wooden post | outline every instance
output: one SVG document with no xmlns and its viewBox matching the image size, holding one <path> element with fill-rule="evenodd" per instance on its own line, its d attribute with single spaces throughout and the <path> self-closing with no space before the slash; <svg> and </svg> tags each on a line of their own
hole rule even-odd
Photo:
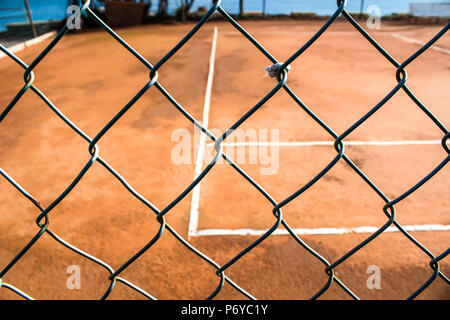
<svg viewBox="0 0 450 320">
<path fill-rule="evenodd" d="M 37 33 L 32 19 L 31 11 L 29 5 L 28 0 L 24 0 L 25 8 L 26 6 L 27 17 L 32 29 L 33 37 L 37 37 Z"/>
<path fill-rule="evenodd" d="M 364 0 L 361 0 L 360 14 L 360 18 L 364 17 L 363 16 L 364 4 Z"/>
</svg>

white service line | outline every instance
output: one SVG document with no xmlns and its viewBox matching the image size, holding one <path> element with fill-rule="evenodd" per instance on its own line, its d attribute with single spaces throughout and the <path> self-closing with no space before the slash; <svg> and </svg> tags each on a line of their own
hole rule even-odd
<svg viewBox="0 0 450 320">
<path fill-rule="evenodd" d="M 427 43 L 421 41 L 404 36 L 397 33 L 391 33 L 391 35 L 404 41 L 422 46 L 423 46 Z M 434 45 L 433 44 L 430 48 L 443 53 L 450 54 L 450 50 Z"/>
<path fill-rule="evenodd" d="M 347 228 L 293 228 L 292 231 L 298 235 L 331 235 L 354 234 L 370 234 L 375 232 L 381 227 L 366 226 L 361 227 Z M 243 235 L 260 236 L 264 234 L 268 230 L 240 229 L 204 229 L 202 230 L 198 230 L 194 236 L 230 236 L 234 235 L 243 236 Z M 441 225 L 433 224 L 431 225 L 410 225 L 402 226 L 407 232 L 428 231 L 450 231 L 450 225 Z M 271 234 L 276 235 L 289 235 L 288 231 L 285 229 L 277 229 Z M 384 232 L 398 232 L 400 231 L 394 226 L 386 229 Z"/>
<path fill-rule="evenodd" d="M 334 145 L 335 141 L 317 141 L 283 142 L 260 142 L 257 141 L 253 142 L 245 142 L 227 143 L 225 142 L 220 145 L 225 146 L 230 146 L 234 147 L 243 146 L 287 146 L 285 147 L 294 146 L 327 146 Z M 344 141 L 344 145 L 349 146 L 349 145 L 364 146 L 387 146 L 410 145 L 437 145 L 441 144 L 441 140 L 400 140 L 398 141 Z M 214 143 L 208 143 L 207 147 L 214 146 Z"/>
<path fill-rule="evenodd" d="M 252 35 L 296 35 L 300 34 L 313 35 L 317 32 L 313 30 L 307 31 L 309 30 L 299 30 L 297 31 L 258 31 L 252 32 Z M 360 34 L 356 31 L 327 31 L 326 34 L 329 35 L 345 35 L 360 36 Z M 220 34 L 224 35 L 237 36 L 241 36 L 242 34 L 240 32 L 236 31 L 230 31 L 228 32 L 223 32 Z M 384 34 L 381 32 L 373 32 L 370 34 Z"/>
<path fill-rule="evenodd" d="M 41 42 L 48 38 L 53 37 L 56 33 L 56 31 L 51 31 L 35 38 L 26 41 L 12 46 L 6 49 L 12 53 L 16 53 L 25 49 L 33 45 Z M 0 52 L 0 59 L 5 57 L 7 56 L 4 52 Z"/>
<path fill-rule="evenodd" d="M 212 88 L 214 71 L 215 56 L 218 32 L 218 28 L 214 26 L 214 32 L 209 65 L 209 70 L 205 95 L 203 113 L 202 124 L 204 128 L 208 128 L 210 105 Z M 198 220 L 199 212 L 198 212 L 200 196 L 200 181 L 193 189 L 188 231 L 188 237 L 196 234 L 198 226 Z M 197 153 L 194 180 L 202 173 L 203 161 L 207 136 L 203 133 L 200 134 L 199 148 Z"/>
</svg>

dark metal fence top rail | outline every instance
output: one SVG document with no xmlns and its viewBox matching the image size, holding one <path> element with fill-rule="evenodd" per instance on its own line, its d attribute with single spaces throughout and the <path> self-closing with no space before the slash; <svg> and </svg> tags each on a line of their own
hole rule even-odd
<svg viewBox="0 0 450 320">
<path fill-rule="evenodd" d="M 219 137 L 215 136 L 177 102 L 162 85 L 158 79 L 158 71 L 205 23 L 215 13 L 219 13 L 246 38 L 274 65 L 280 62 L 221 7 L 221 1 L 213 1 L 211 8 L 195 26 L 160 60 L 153 65 L 148 61 L 118 35 L 89 8 L 90 0 L 83 2 L 79 15 L 85 14 L 114 38 L 149 70 L 149 80 L 123 108 L 92 139 L 59 110 L 34 84 L 34 69 L 58 43 L 69 30 L 67 26 L 63 27 L 46 48 L 28 65 L 0 44 L 0 50 L 25 70 L 24 75 L 25 84 L 8 105 L 0 112 L 0 124 L 27 90 L 31 90 L 67 125 L 87 142 L 90 159 L 69 185 L 48 207 L 44 207 L 4 170 L 0 168 L 0 174 L 37 208 L 39 213 L 36 219 L 38 230 L 36 234 L 27 244 L 0 272 L 0 288 L 8 289 L 27 299 L 33 299 L 29 295 L 5 281 L 8 272 L 45 233 L 68 249 L 97 264 L 109 272 L 109 285 L 101 299 L 107 298 L 118 281 L 133 289 L 149 299 L 157 298 L 119 275 L 154 245 L 166 230 L 184 246 L 212 267 L 218 277 L 217 288 L 205 298 L 212 299 L 220 292 L 226 282 L 246 298 L 255 299 L 253 295 L 242 288 L 225 274 L 226 270 L 267 238 L 282 225 L 299 246 L 311 254 L 324 265 L 325 279 L 323 286 L 311 299 L 319 298 L 334 282 L 353 299 L 360 298 L 335 275 L 334 269 L 393 225 L 412 243 L 429 257 L 430 278 L 407 298 L 411 300 L 423 292 L 438 276 L 450 285 L 450 279 L 441 271 L 439 262 L 450 254 L 450 249 L 436 254 L 431 252 L 400 225 L 395 216 L 395 205 L 409 196 L 440 171 L 450 161 L 450 151 L 447 144 L 450 135 L 448 130 L 414 94 L 407 86 L 407 74 L 406 67 L 423 53 L 450 29 L 450 22 L 422 47 L 403 62 L 398 62 L 376 41 L 370 36 L 346 10 L 346 1 L 338 0 L 336 11 L 311 38 L 278 67 L 275 86 L 265 96 Z M 142 96 L 151 87 L 155 87 L 186 119 L 198 128 L 213 141 L 216 154 L 214 158 L 184 191 L 165 207 L 160 209 L 140 194 L 113 168 L 102 158 L 97 144 L 103 136 Z M 336 133 L 299 99 L 287 83 L 289 65 L 307 50 L 341 15 L 388 61 L 392 64 L 397 83 L 382 99 L 356 122 L 340 134 Z M 304 113 L 321 126 L 335 141 L 336 156 L 313 178 L 294 193 L 280 202 L 275 201 L 264 189 L 225 154 L 221 151 L 221 143 L 236 129 L 257 111 L 280 90 L 286 91 Z M 52 210 L 70 193 L 89 170 L 94 162 L 98 162 L 119 181 L 128 192 L 152 211 L 160 225 L 159 229 L 144 247 L 123 262 L 122 266 L 115 270 L 104 261 L 70 244 L 53 232 L 50 228 L 50 218 Z M 205 177 L 220 157 L 221 157 L 263 196 L 273 207 L 274 225 L 250 245 L 222 266 L 217 263 L 179 235 L 175 229 L 166 223 L 165 216 L 175 206 Z M 400 90 L 404 91 L 416 105 L 442 132 L 442 146 L 446 156 L 433 170 L 397 198 L 389 199 L 361 170 L 345 153 L 345 138 L 369 118 Z M 282 208 L 301 195 L 324 176 L 327 172 L 341 160 L 346 162 L 385 203 L 381 209 L 386 218 L 385 224 L 367 238 L 334 262 L 327 261 L 320 253 L 313 249 L 294 232 L 283 217 Z"/>
</svg>

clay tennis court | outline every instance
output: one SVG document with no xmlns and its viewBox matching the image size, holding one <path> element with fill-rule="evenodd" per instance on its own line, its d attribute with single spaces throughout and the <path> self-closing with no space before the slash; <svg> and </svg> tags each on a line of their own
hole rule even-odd
<svg viewBox="0 0 450 320">
<path fill-rule="evenodd" d="M 208 22 L 184 47 L 159 70 L 159 82 L 199 122 L 207 116 L 209 128 L 224 132 L 276 85 L 274 79 L 265 76 L 264 68 L 273 64 L 227 22 Z M 92 139 L 149 80 L 148 70 L 103 30 L 66 36 L 35 69 L 35 85 L 74 123 Z M 370 45 L 349 23 L 337 21 L 293 64 L 287 83 L 300 99 L 337 134 L 342 133 L 366 113 L 397 85 L 394 67 Z M 197 151 L 192 140 L 191 163 L 174 165 L 171 157 L 174 146 L 173 132 L 182 128 L 194 135 L 194 126 L 152 86 L 98 143 L 101 156 L 143 196 L 159 208 L 164 208 L 191 183 L 196 175 Z M 68 242 L 117 268 L 151 240 L 160 228 L 154 213 L 136 199 L 99 163 L 95 163 L 73 191 L 49 214 L 51 230 Z M 448 156 L 441 145 L 442 131 L 400 90 L 393 98 L 347 138 L 345 153 L 391 200 L 410 189 Z M 226 163 L 218 163 L 197 187 L 165 216 L 167 222 L 194 246 L 222 266 L 253 242 L 277 221 L 272 213 L 273 205 Z M 0 124 L 0 166 L 45 207 L 54 201 L 73 180 L 89 159 L 88 144 L 49 109 L 33 92 L 29 90 Z M 307 244 L 330 262 L 334 262 L 388 221 L 382 209 L 385 202 L 341 159 L 324 177 L 283 209 L 283 217 Z M 261 174 L 261 164 L 238 164 L 278 202 L 293 194 L 322 170 L 336 155 L 333 138 L 299 107 L 285 91 L 281 90 L 241 126 L 243 130 L 278 132 L 278 141 L 268 141 L 271 147 L 277 149 L 279 162 L 274 174 Z M 328 280 L 324 265 L 304 249 L 280 226 L 278 231 L 225 271 L 230 278 L 258 299 L 308 299 L 321 289 Z M 427 255 L 396 230 L 383 233 L 335 269 L 338 278 L 361 299 L 405 299 L 433 275 Z M 3 279 L 38 299 L 99 299 L 109 287 L 108 272 L 59 244 L 45 233 Z M 120 275 L 160 299 L 204 299 L 217 287 L 219 280 L 214 269 L 165 232 L 159 241 Z M 418 190 L 395 207 L 397 221 L 436 256 L 449 248 L 450 232 L 449 167 L 445 166 Z M 446 127 L 450 126 L 450 96 L 448 90 L 450 38 L 445 34 L 436 44 L 407 67 L 409 88 Z M 13 259 L 38 231 L 35 221 L 39 211 L 4 179 L 0 179 L 0 269 Z M 279 61 L 285 61 L 321 27 L 321 21 L 248 21 L 241 24 Z M 118 30 L 118 34 L 151 63 L 158 61 L 194 26 L 189 24 L 145 26 Z M 383 22 L 382 29 L 369 32 L 397 61 L 403 61 L 421 47 L 413 41 L 426 43 L 442 26 L 397 25 Z M 23 69 L 7 57 L 0 60 L 0 105 L 3 110 L 23 85 Z M 417 298 L 422 299 L 450 299 L 450 286 L 439 277 Z M 66 268 L 77 264 L 81 271 L 81 290 L 68 290 Z M 109 299 L 139 299 L 144 297 L 118 282 Z M 381 289 L 369 289 L 367 267 L 377 265 L 381 271 Z M 29 65 L 44 48 L 48 41 L 16 54 Z M 348 295 L 334 283 L 321 299 L 349 299 Z M 217 299 L 243 299 L 242 295 L 226 283 Z M 209 111 L 205 115 L 205 96 L 209 77 L 211 82 Z M 224 151 L 251 150 L 251 145 L 227 146 L 225 140 Z M 17 295 L 0 289 L 0 299 L 16 299 Z M 214 148 L 207 138 L 202 164 Z M 449 259 L 440 261 L 441 272 L 450 273 Z M 211 59 L 215 68 L 211 76 L 210 67 Z"/>
</svg>

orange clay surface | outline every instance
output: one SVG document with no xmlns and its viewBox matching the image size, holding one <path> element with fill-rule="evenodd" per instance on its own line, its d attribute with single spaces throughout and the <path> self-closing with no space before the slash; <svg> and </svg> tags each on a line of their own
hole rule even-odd
<svg viewBox="0 0 450 320">
<path fill-rule="evenodd" d="M 104 31 L 96 31 L 66 36 L 35 69 L 35 85 L 74 123 L 92 138 L 148 81 L 148 70 Z M 366 113 L 396 85 L 395 68 L 347 23 L 341 21 L 332 25 L 318 41 L 292 64 L 287 83 L 302 101 L 339 135 Z M 158 71 L 160 84 L 193 116 L 201 122 L 214 26 L 219 27 L 209 126 L 223 132 L 277 84 L 274 80 L 264 76 L 264 68 L 272 64 L 228 23 L 212 22 L 206 24 L 185 46 Z M 95 163 L 74 190 L 49 214 L 50 229 L 70 243 L 117 268 L 153 238 L 159 227 L 153 212 L 136 199 L 99 163 Z M 193 125 L 153 87 L 144 95 L 99 142 L 100 155 L 140 193 L 162 210 L 193 181 L 195 163 L 176 165 L 171 161 L 171 151 L 177 143 L 170 138 L 174 130 L 183 128 L 193 133 Z M 0 124 L 0 166 L 45 207 L 51 204 L 73 180 L 90 158 L 87 144 L 29 90 Z M 308 299 L 327 283 L 324 265 L 288 235 L 273 235 L 228 269 L 225 274 L 258 299 Z M 397 232 L 382 234 L 335 269 L 336 275 L 361 299 L 402 299 L 408 297 L 432 275 L 428 257 L 402 234 Z M 387 220 L 382 210 L 384 203 L 342 159 L 319 181 L 302 195 L 283 208 L 283 216 L 292 228 L 345 228 L 383 225 Z M 38 299 L 99 299 L 109 286 L 108 271 L 74 253 L 45 234 L 2 279 Z M 166 229 L 161 239 L 120 275 L 160 299 L 203 299 L 213 292 L 220 280 L 213 268 L 183 246 Z M 201 183 L 198 229 L 267 229 L 275 223 L 271 205 L 229 165 L 217 164 Z M 391 199 L 401 195 L 436 167 L 447 155 L 440 145 L 346 146 L 346 155 Z M 352 141 L 440 140 L 443 134 L 401 89 L 384 107 L 345 139 Z M 261 164 L 239 165 L 278 202 L 295 192 L 324 168 L 337 153 L 332 146 L 280 146 L 278 171 L 272 175 L 261 175 Z M 329 141 L 333 139 L 281 90 L 240 127 L 245 130 L 276 129 L 282 142 Z M 429 49 L 408 67 L 408 86 L 447 128 L 450 124 L 449 54 Z M 0 183 L 0 271 L 8 264 L 38 231 L 35 221 L 39 211 L 2 177 Z M 397 220 L 403 225 L 450 224 L 450 167 L 446 166 L 421 188 L 396 206 Z M 274 22 L 243 22 L 243 26 L 279 61 L 285 61 L 320 28 L 321 22 L 296 21 Z M 180 40 L 193 25 L 145 26 L 118 30 L 119 34 L 153 65 Z M 419 49 L 418 45 L 394 38 L 394 33 L 425 42 L 440 30 L 440 26 L 390 25 L 384 22 L 382 29 L 370 33 L 397 61 L 402 62 Z M 257 236 L 190 237 L 189 242 L 221 266 L 256 240 Z M 340 235 L 301 235 L 301 239 L 330 262 L 335 262 L 370 234 L 344 234 Z M 0 110 L 4 109 L 23 85 L 23 70 L 7 57 L 0 60 Z M 187 240 L 192 197 L 192 192 L 164 217 Z M 424 231 L 410 233 L 434 254 L 439 255 L 449 247 L 450 231 Z M 418 298 L 429 299 L 450 299 L 450 287 L 438 277 Z M 66 289 L 67 268 L 77 264 L 81 271 L 81 290 Z M 381 290 L 367 289 L 367 267 L 378 265 L 381 271 Z M 139 299 L 143 296 L 118 282 L 109 299 Z M 49 40 L 16 54 L 29 65 L 45 47 Z M 348 295 L 334 283 L 322 299 L 348 299 Z M 240 299 L 244 297 L 226 283 L 217 299 Z M 0 299 L 15 299 L 19 297 L 4 288 L 0 290 Z M 450 38 L 446 34 L 436 45 L 450 50 Z M 441 271 L 450 275 L 449 258 L 441 262 Z"/>
</svg>

